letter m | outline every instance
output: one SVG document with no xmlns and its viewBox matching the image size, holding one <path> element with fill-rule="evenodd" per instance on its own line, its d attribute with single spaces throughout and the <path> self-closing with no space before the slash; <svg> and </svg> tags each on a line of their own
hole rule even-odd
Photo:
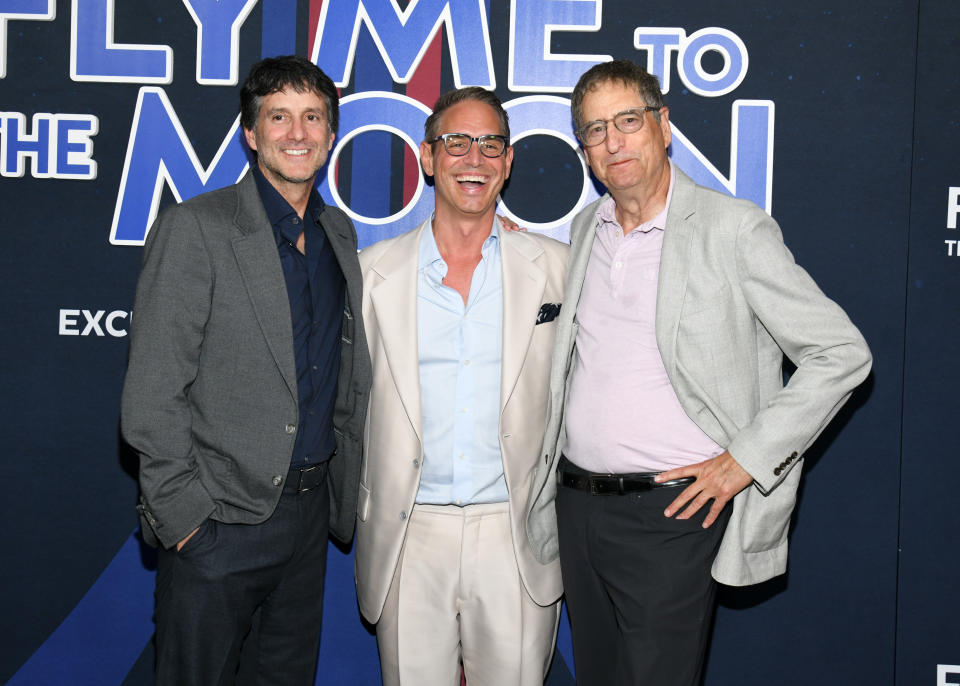
<svg viewBox="0 0 960 686">
<path fill-rule="evenodd" d="M 142 87 L 139 93 L 110 234 L 110 243 L 117 245 L 142 245 L 157 214 L 163 186 L 167 184 L 178 202 L 202 193 L 235 183 L 245 171 L 248 161 L 242 138 L 238 116 L 207 170 L 203 169 L 190 142 L 163 89 L 155 87 Z"/>
<path fill-rule="evenodd" d="M 340 88 L 349 84 L 361 24 L 365 24 L 395 82 L 407 84 L 442 23 L 446 26 L 454 80 L 457 87 L 474 85 L 492 89 L 495 83 L 485 4 L 484 0 L 412 0 L 402 12 L 395 0 L 327 0 L 322 6 L 311 58 Z"/>
</svg>

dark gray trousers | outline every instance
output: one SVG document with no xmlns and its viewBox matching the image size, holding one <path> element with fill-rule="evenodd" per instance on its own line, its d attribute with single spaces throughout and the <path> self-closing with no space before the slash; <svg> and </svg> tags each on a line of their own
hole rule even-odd
<svg viewBox="0 0 960 686">
<path fill-rule="evenodd" d="M 329 520 L 329 496 L 326 482 L 305 493 L 284 492 L 271 518 L 258 525 L 225 524 L 208 519 L 179 552 L 174 549 L 159 551 L 156 597 L 157 686 L 224 686 L 235 683 L 241 651 L 255 612 L 260 609 L 256 646 L 245 647 L 256 651 L 253 679 L 246 677 L 242 681 L 281 686 L 313 686 L 320 635 Z"/>
<path fill-rule="evenodd" d="M 663 512 L 683 487 L 659 488 L 638 494 L 596 495 L 558 485 L 556 504 L 561 568 L 571 626 L 578 686 L 695 686 L 699 684 L 714 607 L 716 584 L 709 573 L 730 514 L 728 507 L 708 530 L 701 527 L 708 506 L 688 520 L 664 517 Z"/>
</svg>

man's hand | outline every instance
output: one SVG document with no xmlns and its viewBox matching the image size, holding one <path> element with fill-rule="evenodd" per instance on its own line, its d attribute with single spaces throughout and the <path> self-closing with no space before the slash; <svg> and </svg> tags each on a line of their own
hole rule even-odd
<svg viewBox="0 0 960 686">
<path fill-rule="evenodd" d="M 186 543 L 196 534 L 200 527 L 197 527 L 181 541 L 176 544 L 176 549 L 178 553 Z"/>
<path fill-rule="evenodd" d="M 688 519 L 713 498 L 713 503 L 703 523 L 704 528 L 710 527 L 717 518 L 728 501 L 752 483 L 753 479 L 736 461 L 728 451 L 702 462 L 660 473 L 655 479 L 658 483 L 685 477 L 695 477 L 696 481 L 683 490 L 664 512 L 665 516 L 671 517 L 678 512 L 677 519 Z"/>
<path fill-rule="evenodd" d="M 527 229 L 519 226 L 514 222 L 506 217 L 501 215 L 497 215 L 497 217 L 500 221 L 506 231 L 513 231 L 526 232 Z"/>
</svg>

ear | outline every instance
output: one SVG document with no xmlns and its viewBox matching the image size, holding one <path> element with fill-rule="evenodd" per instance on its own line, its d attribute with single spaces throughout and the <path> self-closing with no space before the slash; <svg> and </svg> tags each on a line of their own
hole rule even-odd
<svg viewBox="0 0 960 686">
<path fill-rule="evenodd" d="M 505 179 L 509 178 L 511 173 L 513 157 L 514 157 L 514 150 L 512 146 L 509 146 L 506 151 L 505 156 Z"/>
<path fill-rule="evenodd" d="M 425 175 L 433 177 L 434 173 L 434 168 L 432 150 L 432 145 L 428 143 L 425 140 L 421 142 L 419 151 L 421 166 Z"/>
<path fill-rule="evenodd" d="M 244 127 L 243 130 L 245 138 L 249 148 L 254 151 L 257 151 L 257 147 L 256 142 L 255 133 L 252 129 L 248 129 Z"/>
<path fill-rule="evenodd" d="M 660 122 L 659 124 L 664 142 L 664 147 L 668 148 L 672 140 L 672 132 L 669 123 L 669 108 L 665 106 L 660 109 Z"/>
<path fill-rule="evenodd" d="M 332 132 L 331 132 L 329 137 L 327 150 L 328 152 L 332 150 L 333 145 L 336 138 L 336 134 Z"/>
</svg>

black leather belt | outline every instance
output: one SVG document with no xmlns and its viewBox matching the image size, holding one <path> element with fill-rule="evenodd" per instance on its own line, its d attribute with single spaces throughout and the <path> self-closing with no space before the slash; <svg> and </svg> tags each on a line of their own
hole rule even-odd
<svg viewBox="0 0 960 686">
<path fill-rule="evenodd" d="M 325 462 L 300 469 L 293 469 L 289 470 L 283 493 L 303 493 L 311 490 L 321 485 L 326 481 L 328 462 Z"/>
<path fill-rule="evenodd" d="M 601 474 L 579 473 L 565 467 L 569 462 L 563 460 L 558 470 L 557 475 L 558 484 L 567 487 L 587 492 L 593 495 L 620 495 L 648 491 L 658 488 L 685 486 L 695 481 L 694 477 L 687 477 L 658 483 L 654 480 L 659 472 L 624 474 Z"/>
</svg>

